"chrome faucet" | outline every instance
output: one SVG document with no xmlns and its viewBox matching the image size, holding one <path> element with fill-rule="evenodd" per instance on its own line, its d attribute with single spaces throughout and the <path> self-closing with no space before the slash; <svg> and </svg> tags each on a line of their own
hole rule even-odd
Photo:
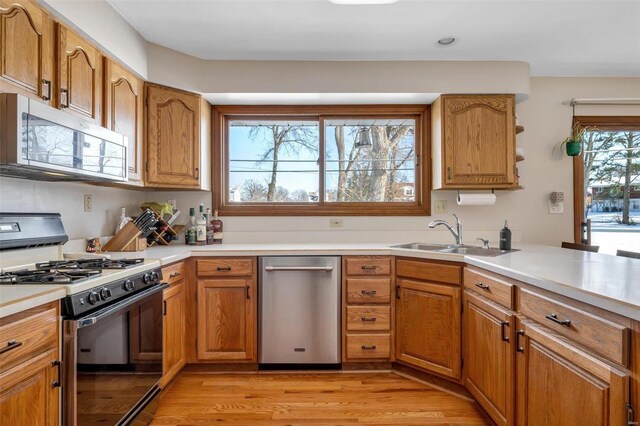
<svg viewBox="0 0 640 426">
<path fill-rule="evenodd" d="M 432 229 L 440 225 L 445 226 L 451 233 L 455 237 L 455 246 L 462 246 L 462 235 L 463 231 L 462 224 L 456 214 L 453 214 L 456 220 L 455 229 L 447 222 L 443 220 L 435 220 L 429 223 L 428 227 Z"/>
</svg>

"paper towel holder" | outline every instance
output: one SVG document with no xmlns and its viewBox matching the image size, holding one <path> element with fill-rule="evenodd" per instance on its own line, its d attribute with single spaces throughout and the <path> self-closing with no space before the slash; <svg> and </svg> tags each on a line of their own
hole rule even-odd
<svg viewBox="0 0 640 426">
<path fill-rule="evenodd" d="M 460 189 L 458 189 L 457 192 L 457 198 L 459 198 L 460 194 Z M 492 195 L 493 194 L 495 194 L 495 190 L 493 187 L 491 190 Z"/>
</svg>

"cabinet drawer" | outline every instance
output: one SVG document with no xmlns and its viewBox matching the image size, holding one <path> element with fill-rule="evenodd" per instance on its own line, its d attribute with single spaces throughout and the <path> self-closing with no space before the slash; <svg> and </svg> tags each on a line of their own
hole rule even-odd
<svg viewBox="0 0 640 426">
<path fill-rule="evenodd" d="M 249 258 L 239 258 L 235 259 L 197 259 L 197 276 L 212 277 L 218 276 L 220 277 L 237 276 L 253 276 L 253 259 Z"/>
<path fill-rule="evenodd" d="M 346 260 L 346 275 L 391 275 L 391 259 L 387 257 L 378 257 L 374 258 L 368 257 L 348 257 Z"/>
<path fill-rule="evenodd" d="M 585 346 L 608 359 L 624 366 L 628 366 L 630 332 L 628 328 L 574 307 L 555 301 L 544 296 L 522 288 L 519 293 L 519 309 L 522 314 L 555 331 Z"/>
<path fill-rule="evenodd" d="M 402 259 L 396 259 L 396 275 L 399 276 L 433 282 L 439 282 L 451 284 L 460 284 L 461 278 L 461 266 L 439 263 L 435 263 Z"/>
<path fill-rule="evenodd" d="M 464 270 L 464 276 L 463 280 L 465 288 L 476 291 L 485 297 L 500 304 L 509 309 L 513 309 L 514 293 L 515 286 L 508 282 L 504 281 L 493 275 L 466 267 Z"/>
<path fill-rule="evenodd" d="M 185 262 L 179 262 L 162 268 L 163 281 L 171 285 L 172 285 L 184 279 L 185 277 Z"/>
<path fill-rule="evenodd" d="M 347 331 L 390 331 L 390 306 L 347 306 Z"/>
<path fill-rule="evenodd" d="M 347 350 L 347 358 L 351 360 L 356 359 L 386 359 L 390 358 L 390 334 L 346 334 Z"/>
<path fill-rule="evenodd" d="M 3 372 L 23 361 L 44 352 L 49 349 L 56 348 L 58 340 L 58 318 L 57 309 L 51 308 L 22 318 L 14 322 L 9 323 L 0 327 L 0 350 L 6 351 L 0 354 L 0 372 Z"/>
<path fill-rule="evenodd" d="M 382 304 L 390 302 L 391 280 L 387 278 L 349 278 L 347 281 L 347 303 L 352 304 Z"/>
</svg>

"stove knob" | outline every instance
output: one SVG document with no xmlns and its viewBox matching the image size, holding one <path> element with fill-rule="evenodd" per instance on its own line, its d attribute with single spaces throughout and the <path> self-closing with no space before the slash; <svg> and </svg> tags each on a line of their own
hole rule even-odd
<svg viewBox="0 0 640 426">
<path fill-rule="evenodd" d="M 152 278 L 152 282 L 156 283 L 157 282 L 159 281 L 160 277 L 158 273 L 158 272 L 152 272 L 151 274 Z"/>
<path fill-rule="evenodd" d="M 145 284 L 150 284 L 152 281 L 152 275 L 149 273 L 148 273 L 143 276 L 143 280 Z"/>
<path fill-rule="evenodd" d="M 89 303 L 89 304 L 94 305 L 100 300 L 98 293 L 94 291 L 93 291 L 91 292 L 90 292 L 87 298 Z"/>
<path fill-rule="evenodd" d="M 123 287 L 125 291 L 133 291 L 135 287 L 134 282 L 131 280 L 129 279 L 124 282 Z"/>
<path fill-rule="evenodd" d="M 112 293 L 110 289 L 105 287 L 101 289 L 100 294 L 103 300 L 105 300 L 109 299 L 112 295 Z"/>
</svg>

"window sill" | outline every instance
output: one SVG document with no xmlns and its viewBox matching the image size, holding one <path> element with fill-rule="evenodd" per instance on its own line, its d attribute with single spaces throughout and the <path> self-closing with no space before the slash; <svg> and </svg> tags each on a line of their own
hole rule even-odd
<svg viewBox="0 0 640 426">
<path fill-rule="evenodd" d="M 419 205 L 399 206 L 377 206 L 368 204 L 348 205 L 334 205 L 330 207 L 317 205 L 308 206 L 284 205 L 279 205 L 268 204 L 264 205 L 235 205 L 219 206 L 217 209 L 220 216 L 430 216 L 430 209 Z"/>
</svg>

